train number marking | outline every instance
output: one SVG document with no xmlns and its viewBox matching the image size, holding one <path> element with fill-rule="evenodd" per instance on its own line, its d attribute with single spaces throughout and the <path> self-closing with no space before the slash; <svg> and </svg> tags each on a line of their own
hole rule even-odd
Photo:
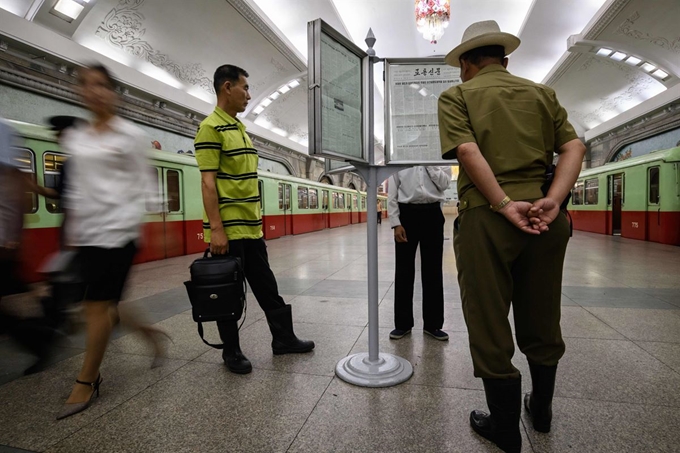
<svg viewBox="0 0 680 453">
<path fill-rule="evenodd" d="M 204 238 L 204 233 L 197 233 L 197 239 L 199 240 L 203 240 Z"/>
<path fill-rule="evenodd" d="M 637 222 L 632 222 L 632 228 L 639 228 L 639 223 Z"/>
</svg>

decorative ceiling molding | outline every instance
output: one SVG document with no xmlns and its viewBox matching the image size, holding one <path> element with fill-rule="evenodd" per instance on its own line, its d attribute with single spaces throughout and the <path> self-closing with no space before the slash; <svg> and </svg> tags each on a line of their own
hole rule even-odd
<svg viewBox="0 0 680 453">
<path fill-rule="evenodd" d="M 598 19 L 596 22 L 584 36 L 584 40 L 596 40 L 597 38 L 604 30 L 620 13 L 630 2 L 632 0 L 615 0 L 609 7 Z"/>
<path fill-rule="evenodd" d="M 552 73 L 547 80 L 544 81 L 544 85 L 551 87 L 553 87 L 557 82 L 576 62 L 581 54 L 579 53 L 570 53 L 564 61 L 560 64 L 559 68 Z"/>
<path fill-rule="evenodd" d="M 632 15 L 621 24 L 616 31 L 617 34 L 627 36 L 636 40 L 646 41 L 671 52 L 680 53 L 680 37 L 677 38 L 671 41 L 670 39 L 662 37 L 656 37 L 648 33 L 638 30 L 634 28 L 635 22 L 640 19 L 641 15 L 637 10 Z"/>
<path fill-rule="evenodd" d="M 209 93 L 214 94 L 214 90 L 212 86 L 212 79 L 205 76 L 206 72 L 202 65 L 197 63 L 191 63 L 183 64 L 173 61 L 170 56 L 154 49 L 149 42 L 142 39 L 146 31 L 143 25 L 145 18 L 139 10 L 146 0 L 120 0 L 118 4 L 109 12 L 96 30 L 95 35 L 114 47 L 121 49 L 127 53 L 150 63 L 165 70 L 183 82 L 200 87 Z"/>
<path fill-rule="evenodd" d="M 283 55 L 284 55 L 297 70 L 301 71 L 307 71 L 307 64 L 301 59 L 273 32 L 269 26 L 248 4 L 246 0 L 225 0 L 238 12 L 266 39 Z"/>
</svg>

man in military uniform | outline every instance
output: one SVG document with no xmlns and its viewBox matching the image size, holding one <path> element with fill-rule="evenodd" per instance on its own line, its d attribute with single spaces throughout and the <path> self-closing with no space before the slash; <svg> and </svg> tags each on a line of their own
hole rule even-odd
<svg viewBox="0 0 680 453">
<path fill-rule="evenodd" d="M 560 207 L 578 177 L 585 150 L 569 122 L 552 89 L 512 75 L 507 71 L 508 55 L 520 45 L 520 39 L 501 31 L 495 21 L 485 21 L 471 25 L 465 32 L 461 43 L 446 56 L 446 63 L 461 68 L 462 83 L 441 94 L 439 101 L 439 123 L 443 158 L 457 158 L 461 166 L 458 182 L 460 213 L 454 228 L 454 243 L 464 315 L 468 329 L 475 376 L 483 379 L 490 414 L 474 410 L 470 416 L 471 427 L 479 434 L 495 443 L 505 452 L 520 452 L 521 375 L 511 362 L 514 346 L 508 315 L 512 301 L 517 344 L 530 362 L 533 390 L 525 399 L 525 405 L 531 416 L 536 430 L 548 433 L 552 417 L 551 406 L 557 364 L 565 349 L 560 330 L 561 281 L 564 257 L 570 232 L 569 224 Z M 551 185 L 545 194 L 546 174 L 556 151 L 559 155 L 559 163 Z"/>
<path fill-rule="evenodd" d="M 216 109 L 201 123 L 195 139 L 196 159 L 201 173 L 204 210 L 204 237 L 213 255 L 231 254 L 240 257 L 243 263 L 245 276 L 257 301 L 265 313 L 273 337 L 272 346 L 273 354 L 302 353 L 311 351 L 315 346 L 313 341 L 299 340 L 293 330 L 291 306 L 286 304 L 278 292 L 276 279 L 269 265 L 265 242 L 263 238 L 257 168 L 258 164 L 258 154 L 237 115 L 245 110 L 250 98 L 247 71 L 232 65 L 222 65 L 215 71 L 213 84 L 217 97 Z M 252 365 L 240 349 L 237 321 L 218 321 L 217 325 L 224 345 L 223 356 L 226 365 L 231 372 L 243 374 L 252 372 Z"/>
</svg>

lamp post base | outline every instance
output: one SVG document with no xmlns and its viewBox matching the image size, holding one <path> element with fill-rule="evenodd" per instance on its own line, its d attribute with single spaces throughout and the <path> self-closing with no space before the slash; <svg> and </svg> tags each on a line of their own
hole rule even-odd
<svg viewBox="0 0 680 453">
<path fill-rule="evenodd" d="M 335 371 L 338 377 L 347 382 L 358 386 L 367 387 L 387 387 L 396 385 L 406 381 L 413 375 L 413 368 L 409 361 L 403 358 L 387 353 L 380 353 L 377 361 L 370 362 L 368 353 L 358 353 L 344 358 L 337 363 Z"/>
</svg>

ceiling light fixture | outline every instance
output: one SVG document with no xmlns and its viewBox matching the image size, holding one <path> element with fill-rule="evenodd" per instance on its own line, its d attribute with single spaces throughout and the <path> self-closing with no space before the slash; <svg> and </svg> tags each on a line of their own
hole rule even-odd
<svg viewBox="0 0 680 453">
<path fill-rule="evenodd" d="M 275 91 L 268 97 L 272 99 L 272 100 L 276 100 L 280 95 L 281 94 L 277 91 Z"/>
<path fill-rule="evenodd" d="M 613 52 L 613 50 L 606 48 L 601 48 L 597 51 L 597 55 L 600 56 L 606 57 L 612 54 Z"/>
<path fill-rule="evenodd" d="M 656 66 L 653 65 L 649 63 L 646 62 L 641 66 L 643 70 L 647 72 L 651 72 L 657 69 Z"/>
<path fill-rule="evenodd" d="M 610 56 L 610 58 L 616 61 L 621 61 L 627 57 L 627 54 L 618 51 L 616 52 Z"/>
<path fill-rule="evenodd" d="M 669 76 L 670 75 L 666 72 L 660 69 L 659 69 L 652 73 L 653 77 L 654 76 L 662 80 L 663 80 Z"/>
<path fill-rule="evenodd" d="M 628 59 L 626 59 L 625 63 L 635 66 L 637 66 L 642 60 L 638 58 L 633 56 L 629 56 Z"/>
<path fill-rule="evenodd" d="M 273 101 L 269 98 L 265 98 L 261 103 L 261 106 L 266 107 L 270 105 Z"/>
<path fill-rule="evenodd" d="M 300 85 L 300 82 L 296 79 L 295 79 L 288 83 L 288 85 L 291 89 L 296 87 Z"/>
<path fill-rule="evenodd" d="M 427 40 L 434 44 L 442 37 L 449 24 L 450 16 L 450 0 L 415 0 L 415 16 L 417 29 L 423 36 Z"/>
<path fill-rule="evenodd" d="M 51 11 L 54 14 L 56 11 L 56 15 L 69 22 L 71 22 L 77 18 L 83 10 L 84 6 L 80 3 L 73 0 L 58 0 Z"/>
<path fill-rule="evenodd" d="M 287 85 L 283 85 L 277 90 L 282 94 L 284 94 L 290 91 L 290 87 Z"/>
<path fill-rule="evenodd" d="M 261 105 L 257 106 L 253 111 L 255 115 L 259 115 L 263 110 L 264 112 L 265 107 Z"/>
</svg>

